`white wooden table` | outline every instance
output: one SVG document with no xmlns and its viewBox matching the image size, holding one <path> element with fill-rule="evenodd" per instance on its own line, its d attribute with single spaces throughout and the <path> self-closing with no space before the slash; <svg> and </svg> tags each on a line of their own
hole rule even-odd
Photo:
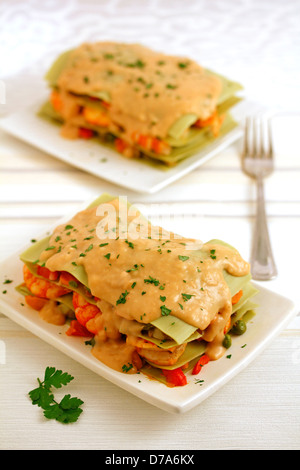
<svg viewBox="0 0 300 470">
<path fill-rule="evenodd" d="M 182 415 L 171 415 L 131 395 L 93 373 L 22 328 L 0 313 L 0 449 L 79 449 L 126 450 L 150 449 L 300 449 L 300 316 L 296 316 L 263 353 L 236 377 L 194 409 Z M 105 191 L 119 195 L 126 195 L 131 202 L 144 204 L 161 223 L 182 234 L 202 239 L 221 238 L 236 246 L 246 259 L 249 255 L 255 208 L 255 186 L 240 170 L 240 142 L 236 143 L 204 165 L 157 194 L 145 195 L 127 191 L 67 165 L 1 132 L 0 137 L 0 234 L 0 262 L 61 217 L 76 210 L 79 204 Z M 223 42 L 215 36 L 202 51 L 209 65 L 225 73 L 232 69 L 232 75 L 249 86 L 249 94 L 265 106 L 276 105 L 281 113 L 274 121 L 276 161 L 276 171 L 266 182 L 267 211 L 272 242 L 279 271 L 278 278 L 262 285 L 300 303 L 299 275 L 300 197 L 299 125 L 300 119 L 295 101 L 287 101 L 287 96 L 297 96 L 297 86 L 289 72 L 296 69 L 295 58 L 299 49 L 299 42 L 287 39 L 281 28 L 281 18 L 286 18 L 285 28 L 294 34 L 298 28 L 294 19 L 298 11 L 297 2 L 286 0 L 284 8 L 269 1 L 253 3 L 249 11 L 249 2 L 240 2 L 240 8 L 229 19 L 224 4 L 229 9 L 231 1 L 225 2 L 190 2 L 190 7 L 184 9 L 184 24 L 171 45 L 172 52 L 186 53 L 192 42 L 201 41 L 217 20 L 216 32 L 225 33 L 226 48 L 221 58 L 216 48 Z M 139 33 L 145 24 L 145 43 L 157 47 L 165 37 L 174 34 L 183 14 L 181 2 L 164 2 L 145 2 L 143 10 L 138 2 L 103 2 L 97 8 L 94 3 L 66 2 L 59 19 L 68 26 L 67 31 L 59 28 L 54 39 L 55 7 L 36 7 L 8 1 L 2 16 L 9 18 L 10 29 L 4 28 L 0 45 L 5 53 L 7 68 L 5 80 L 10 97 L 13 83 L 20 79 L 20 70 L 29 64 L 35 74 L 42 64 L 47 64 L 65 35 L 65 45 L 72 43 L 72 26 L 82 33 L 79 39 L 109 36 L 117 39 L 140 40 Z M 84 399 L 84 411 L 77 423 L 66 426 L 44 419 L 40 409 L 31 405 L 27 395 L 35 385 L 35 381 L 50 364 L 76 377 L 68 387 L 69 393 Z M 288 67 L 271 83 L 269 79 L 278 64 L 278 53 Z M 255 33 L 256 62 L 249 49 L 248 38 Z M 41 42 L 37 40 L 38 24 L 48 25 L 48 37 L 45 28 Z M 149 27 L 154 21 L 162 25 L 155 37 L 151 36 Z M 255 63 L 260 77 L 259 85 L 249 77 Z M 96 8 L 101 21 L 102 33 L 97 28 L 93 12 Z M 14 45 L 12 39 L 13 30 L 18 30 L 19 43 Z M 19 27 L 24 18 L 31 25 L 26 30 Z M 268 22 L 262 14 L 268 11 L 273 22 Z M 238 40 L 236 57 L 230 48 Z M 251 27 L 242 13 L 250 13 Z M 25 57 L 30 43 L 32 55 Z M 277 34 L 274 44 L 271 40 L 276 29 Z M 201 16 L 200 3 L 204 9 L 205 17 Z M 175 214 L 172 220 L 165 216 L 169 213 Z M 263 34 L 255 21 L 265 28 Z M 17 70 L 17 57 L 22 59 Z M 260 47 L 263 43 L 265 47 L 264 55 Z M 190 48 L 195 55 L 200 50 Z M 195 15 L 200 18 L 195 24 Z"/>
</svg>

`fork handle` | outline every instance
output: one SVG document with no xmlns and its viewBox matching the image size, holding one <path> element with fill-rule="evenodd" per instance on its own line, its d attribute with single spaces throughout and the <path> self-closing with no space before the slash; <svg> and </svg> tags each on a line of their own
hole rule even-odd
<svg viewBox="0 0 300 470">
<path fill-rule="evenodd" d="M 257 178 L 257 198 L 256 219 L 253 238 L 251 258 L 251 271 L 253 279 L 258 280 L 270 280 L 277 276 L 277 268 L 273 257 L 266 217 L 264 191 L 263 178 Z"/>
</svg>

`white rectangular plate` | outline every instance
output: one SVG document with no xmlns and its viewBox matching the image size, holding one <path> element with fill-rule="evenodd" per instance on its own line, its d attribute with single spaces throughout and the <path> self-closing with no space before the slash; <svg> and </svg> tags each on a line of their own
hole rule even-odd
<svg viewBox="0 0 300 470">
<path fill-rule="evenodd" d="M 59 327 L 47 323 L 40 318 L 37 312 L 24 305 L 24 298 L 16 292 L 15 287 L 22 282 L 22 264 L 18 257 L 28 246 L 24 246 L 18 253 L 11 256 L 0 264 L 1 280 L 2 288 L 0 294 L 0 304 L 1 312 L 20 325 L 67 355 L 101 376 L 138 397 L 170 413 L 180 413 L 188 411 L 200 403 L 248 365 L 280 332 L 291 320 L 297 313 L 295 305 L 288 299 L 264 288 L 257 286 L 260 291 L 255 300 L 259 305 L 256 315 L 249 325 L 245 334 L 234 338 L 232 346 L 228 351 L 230 359 L 225 356 L 216 362 L 211 362 L 203 368 L 199 376 L 193 376 L 189 371 L 187 374 L 188 384 L 183 387 L 170 388 L 161 383 L 149 379 L 142 374 L 128 375 L 114 371 L 100 362 L 92 355 L 90 346 L 84 345 L 85 339 L 81 338 L 70 337 L 64 334 L 68 326 Z M 5 279 L 13 280 L 13 283 L 3 284 Z M 55 366 L 51 361 L 51 357 L 48 365 Z M 199 384 L 198 380 L 204 381 Z"/>
<path fill-rule="evenodd" d="M 172 183 L 206 162 L 241 137 L 243 131 L 239 126 L 224 136 L 217 139 L 203 150 L 184 160 L 175 167 L 166 169 L 151 165 L 141 160 L 126 158 L 114 151 L 96 142 L 81 139 L 75 140 L 68 140 L 61 137 L 59 133 L 59 127 L 35 115 L 43 100 L 37 104 L 19 111 L 0 119 L 0 128 L 12 135 L 55 157 L 64 162 L 117 185 L 142 193 L 154 193 Z M 232 109 L 232 115 L 239 123 L 249 110 L 249 103 L 242 102 Z"/>
</svg>

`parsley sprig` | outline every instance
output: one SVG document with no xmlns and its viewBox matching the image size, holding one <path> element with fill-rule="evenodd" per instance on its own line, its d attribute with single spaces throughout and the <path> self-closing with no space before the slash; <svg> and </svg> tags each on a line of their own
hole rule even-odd
<svg viewBox="0 0 300 470">
<path fill-rule="evenodd" d="M 74 377 L 67 373 L 57 369 L 54 367 L 47 367 L 44 376 L 44 380 L 37 379 L 39 386 L 28 393 L 33 405 L 37 405 L 44 410 L 44 416 L 48 419 L 54 419 L 62 423 L 71 423 L 77 421 L 83 410 L 79 407 L 85 402 L 76 397 L 73 397 L 69 394 L 65 395 L 60 402 L 55 401 L 52 391 L 52 387 L 58 389 L 72 381 Z"/>
</svg>

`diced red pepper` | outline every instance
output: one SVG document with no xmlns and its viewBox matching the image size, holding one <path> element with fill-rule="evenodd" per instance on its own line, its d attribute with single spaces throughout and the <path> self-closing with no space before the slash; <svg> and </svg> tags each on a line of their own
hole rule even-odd
<svg viewBox="0 0 300 470">
<path fill-rule="evenodd" d="M 84 128 L 79 128 L 78 131 L 78 135 L 80 138 L 87 139 L 91 139 L 94 135 L 94 131 L 90 129 Z"/>
<path fill-rule="evenodd" d="M 123 153 L 126 148 L 127 150 L 128 145 L 125 141 L 120 138 L 117 138 L 115 141 L 115 147 L 117 151 L 118 152 L 122 154 Z"/>
<path fill-rule="evenodd" d="M 79 320 L 72 320 L 69 328 L 66 332 L 67 335 L 70 336 L 90 337 L 92 337 L 95 335 L 89 331 L 82 325 L 77 321 Z"/>
<path fill-rule="evenodd" d="M 207 364 L 210 360 L 209 356 L 207 354 L 203 354 L 205 355 L 202 355 L 195 365 L 192 372 L 193 375 L 196 375 L 201 371 L 202 367 L 203 366 Z"/>
<path fill-rule="evenodd" d="M 167 381 L 168 384 L 174 386 L 183 386 L 187 384 L 187 379 L 181 368 L 176 368 L 178 369 L 168 370 L 162 370 L 163 375 L 166 377 Z"/>
</svg>

